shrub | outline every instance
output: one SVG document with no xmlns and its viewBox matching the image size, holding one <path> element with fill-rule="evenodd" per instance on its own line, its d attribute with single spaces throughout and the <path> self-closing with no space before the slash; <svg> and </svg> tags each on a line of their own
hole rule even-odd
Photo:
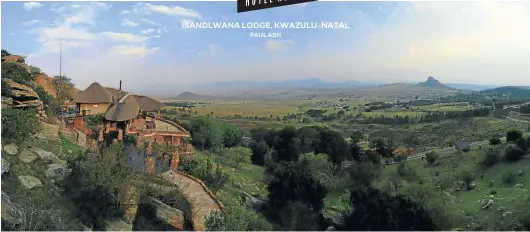
<svg viewBox="0 0 530 232">
<path fill-rule="evenodd" d="M 517 139 L 515 142 L 516 145 L 521 149 L 526 152 L 528 150 L 527 143 L 526 145 L 527 141 L 523 138 L 519 138 L 521 139 Z"/>
<path fill-rule="evenodd" d="M 184 172 L 202 180 L 209 187 L 214 191 L 216 191 L 223 187 L 226 183 L 230 180 L 231 174 L 228 170 L 224 169 L 220 164 L 215 164 L 212 160 L 208 159 L 198 161 L 193 159 L 185 158 L 180 161 L 179 169 Z"/>
<path fill-rule="evenodd" d="M 511 162 L 515 162 L 519 160 L 524 154 L 524 150 L 523 150 L 516 145 L 514 144 L 509 144 L 505 147 L 504 152 L 504 159 Z"/>
<path fill-rule="evenodd" d="M 412 177 L 416 176 L 416 171 L 408 166 L 406 163 L 407 162 L 403 162 L 399 164 L 397 168 L 397 171 L 400 176 L 407 177 Z"/>
<path fill-rule="evenodd" d="M 508 172 L 503 173 L 502 178 L 502 182 L 506 184 L 512 184 L 516 182 L 516 174 L 512 172 L 506 171 Z"/>
<path fill-rule="evenodd" d="M 272 225 L 267 222 L 263 216 L 249 209 L 239 201 L 230 201 L 225 204 L 225 208 L 221 211 L 217 211 L 213 213 L 207 218 L 206 222 L 206 226 L 208 231 L 273 231 Z"/>
<path fill-rule="evenodd" d="M 498 163 L 500 160 L 499 152 L 495 150 L 490 150 L 485 153 L 485 155 L 482 164 L 487 167 L 492 166 Z"/>
<path fill-rule="evenodd" d="M 506 135 L 506 138 L 507 142 L 513 142 L 521 138 L 522 138 L 522 132 L 517 130 L 511 130 L 513 131 L 508 131 Z"/>
<path fill-rule="evenodd" d="M 440 156 L 436 153 L 434 152 L 430 152 L 426 154 L 426 160 L 429 165 L 431 165 L 435 163 L 439 157 Z"/>
<path fill-rule="evenodd" d="M 30 136 L 39 132 L 41 128 L 41 124 L 36 116 L 35 110 L 30 109 L 26 110 L 12 109 L 3 109 L 1 117 L 2 118 L 1 123 L 2 126 L 1 131 L 2 138 L 10 142 L 19 143 L 29 138 Z"/>
<path fill-rule="evenodd" d="M 475 175 L 469 170 L 465 170 L 460 174 L 460 178 L 466 185 L 469 189 L 471 183 L 475 180 Z"/>
<path fill-rule="evenodd" d="M 502 141 L 498 138 L 492 138 L 489 140 L 489 144 L 495 146 L 495 145 L 499 145 L 501 142 Z"/>
<path fill-rule="evenodd" d="M 30 81 L 32 81 L 32 77 L 30 73 L 21 64 L 13 62 L 6 62 L 8 63 L 3 63 L 1 69 L 1 74 L 2 78 L 7 78 L 12 80 L 18 83 L 30 86 L 31 85 Z"/>
<path fill-rule="evenodd" d="M 133 178 L 138 175 L 127 162 L 126 156 L 123 155 L 123 143 L 115 143 L 108 147 L 104 147 L 99 153 L 79 157 L 75 160 L 69 161 L 72 168 L 72 173 L 64 182 L 66 191 L 72 199 L 77 205 L 83 224 L 87 225 L 90 224 L 94 225 L 94 230 L 105 230 L 105 221 L 123 215 L 127 206 L 125 196 L 127 196 L 133 186 Z"/>
<path fill-rule="evenodd" d="M 235 168 L 239 168 L 241 163 L 245 163 L 247 164 L 251 162 L 252 151 L 248 148 L 239 146 L 238 147 L 234 147 L 226 149 L 223 150 L 221 155 L 223 159 L 229 159 L 234 166 Z"/>
<path fill-rule="evenodd" d="M 40 99 L 42 100 L 44 105 L 48 106 L 46 114 L 51 115 L 55 114 L 55 112 L 60 106 L 60 102 L 56 100 L 53 96 L 47 93 L 40 85 L 33 89 L 36 91 L 39 96 Z"/>
</svg>

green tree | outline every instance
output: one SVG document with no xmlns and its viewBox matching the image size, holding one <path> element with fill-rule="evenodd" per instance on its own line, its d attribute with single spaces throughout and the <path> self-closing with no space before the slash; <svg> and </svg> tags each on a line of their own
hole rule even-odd
<svg viewBox="0 0 530 232">
<path fill-rule="evenodd" d="M 63 102 L 71 99 L 74 97 L 73 94 L 74 85 L 71 81 L 71 79 L 64 75 L 60 76 L 58 75 L 53 77 L 53 86 L 56 91 L 56 97 L 59 101 Z"/>
<path fill-rule="evenodd" d="M 265 163 L 265 158 L 269 151 L 269 147 L 268 146 L 264 140 L 259 140 L 259 142 L 256 142 L 252 143 L 251 147 L 252 151 L 252 155 L 251 159 L 254 164 L 263 166 Z"/>
<path fill-rule="evenodd" d="M 224 146 L 228 148 L 233 147 L 240 145 L 243 135 L 241 131 L 236 127 L 234 125 L 228 124 L 224 126 L 223 138 L 223 142 Z"/>
<path fill-rule="evenodd" d="M 39 120 L 36 116 L 35 110 L 31 109 L 26 110 L 12 109 L 3 109 L 1 116 L 1 131 L 2 139 L 19 144 L 33 135 L 39 132 L 41 128 L 41 124 Z"/>
<path fill-rule="evenodd" d="M 313 177 L 317 181 L 328 189 L 333 189 L 336 185 L 338 181 L 338 177 L 333 175 L 336 169 L 336 165 L 328 160 L 328 156 L 324 154 L 305 153 L 300 158 L 301 165 L 305 167 L 305 168 Z"/>
<path fill-rule="evenodd" d="M 241 163 L 247 163 L 247 164 L 251 162 L 252 151 L 248 148 L 239 146 L 240 147 L 236 147 L 225 149 L 223 156 L 224 155 L 225 156 L 232 161 L 236 168 L 239 168 Z"/>
<path fill-rule="evenodd" d="M 308 205 L 312 210 L 312 212 L 320 212 L 324 205 L 323 201 L 328 191 L 327 189 L 316 180 L 313 177 L 305 168 L 297 163 L 291 162 L 279 165 L 270 173 L 273 177 L 267 188 L 269 193 L 268 198 L 272 208 L 280 209 L 290 202 L 300 201 L 304 204 Z"/>
<path fill-rule="evenodd" d="M 271 225 L 266 221 L 264 217 L 249 209 L 244 205 L 238 201 L 227 201 L 225 207 L 222 211 L 215 211 L 207 218 L 206 222 L 206 226 L 208 231 L 272 231 L 273 229 Z"/>
<path fill-rule="evenodd" d="M 519 139 L 522 138 L 522 132 L 517 130 L 512 130 L 507 132 L 506 137 L 507 142 L 514 142 Z"/>
<path fill-rule="evenodd" d="M 41 69 L 35 66 L 30 65 L 31 73 L 31 74 L 36 75 L 42 74 L 42 73 Z"/>
<path fill-rule="evenodd" d="M 438 229 L 433 220 L 426 210 L 421 205 L 414 202 L 407 197 L 402 195 L 392 195 L 380 190 L 371 188 L 356 190 L 352 191 L 350 197 L 350 203 L 353 209 L 351 212 L 345 213 L 344 218 L 345 224 L 343 229 L 351 231 L 409 231 L 413 230 L 418 231 L 433 231 Z"/>
<path fill-rule="evenodd" d="M 504 159 L 511 162 L 515 162 L 521 159 L 525 152 L 521 148 L 514 144 L 509 144 L 505 147 L 504 152 Z"/>
<path fill-rule="evenodd" d="M 191 120 L 190 129 L 193 145 L 203 150 L 206 149 L 212 151 L 217 151 L 223 147 L 223 126 L 213 119 L 213 118 L 205 116 L 200 117 L 196 117 Z"/>
</svg>

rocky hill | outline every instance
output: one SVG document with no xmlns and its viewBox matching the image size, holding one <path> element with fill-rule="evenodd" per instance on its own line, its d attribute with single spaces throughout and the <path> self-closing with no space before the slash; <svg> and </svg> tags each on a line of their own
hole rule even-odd
<svg viewBox="0 0 530 232">
<path fill-rule="evenodd" d="M 170 99 L 175 100 L 202 100 L 211 99 L 212 97 L 213 96 L 204 95 L 200 95 L 190 92 L 184 92 L 175 97 L 170 98 Z"/>
<path fill-rule="evenodd" d="M 422 82 L 418 83 L 418 86 L 424 87 L 437 88 L 444 88 L 449 89 L 451 88 L 443 84 L 438 80 L 433 77 L 429 76 L 425 82 Z"/>
</svg>

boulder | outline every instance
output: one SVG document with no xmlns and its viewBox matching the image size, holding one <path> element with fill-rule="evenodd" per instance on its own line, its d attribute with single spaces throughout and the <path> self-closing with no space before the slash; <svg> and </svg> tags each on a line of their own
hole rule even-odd
<svg viewBox="0 0 530 232">
<path fill-rule="evenodd" d="M 33 176 L 19 176 L 18 178 L 22 185 L 27 189 L 32 189 L 36 187 L 42 187 L 42 185 L 41 181 L 37 178 Z"/>
<path fill-rule="evenodd" d="M 13 144 L 9 144 L 5 146 L 4 145 L 4 150 L 7 154 L 12 155 L 14 155 L 18 153 L 18 147 L 17 145 L 12 143 Z"/>
<path fill-rule="evenodd" d="M 330 226 L 324 231 L 336 231 L 336 228 L 334 226 Z"/>
<path fill-rule="evenodd" d="M 245 204 L 250 207 L 254 209 L 256 209 L 264 205 L 266 202 L 251 195 L 245 192 L 243 192 L 241 196 L 242 199 Z"/>
<path fill-rule="evenodd" d="M 28 150 L 24 150 L 20 152 L 19 158 L 20 160 L 25 163 L 31 163 L 37 159 L 37 156 L 32 152 Z"/>
<path fill-rule="evenodd" d="M 30 151 L 34 152 L 39 158 L 50 161 L 55 161 L 59 159 L 54 153 L 46 151 L 41 148 L 31 148 Z"/>
<path fill-rule="evenodd" d="M 49 163 L 48 168 L 45 173 L 48 178 L 52 178 L 58 181 L 65 179 L 71 172 L 71 169 L 68 169 L 66 165 L 67 164 L 50 164 Z"/>
<path fill-rule="evenodd" d="M 107 231 L 132 231 L 133 227 L 133 224 L 129 224 L 121 220 L 114 220 L 112 221 L 107 221 L 105 222 L 106 226 L 105 226 Z"/>
<path fill-rule="evenodd" d="M 172 226 L 177 229 L 182 230 L 184 229 L 184 213 L 178 209 L 172 207 L 164 203 L 157 199 L 152 197 L 148 197 L 147 199 L 150 204 L 154 207 L 156 212 L 155 215 L 157 219 Z"/>
<path fill-rule="evenodd" d="M 41 109 L 43 108 L 43 104 L 38 95 L 31 87 L 18 83 L 17 83 L 10 79 L 4 79 L 7 81 L 5 82 L 12 90 L 7 97 L 11 97 L 13 101 L 13 107 L 18 108 L 35 107 Z"/>
<path fill-rule="evenodd" d="M 9 171 L 9 162 L 5 160 L 2 157 L 1 162 L 1 174 L 2 174 Z"/>
<path fill-rule="evenodd" d="M 57 125 L 55 125 L 48 123 L 43 122 L 42 124 L 42 128 L 38 134 L 36 134 L 36 136 L 38 139 L 47 140 L 59 140 L 59 135 L 60 127 Z"/>
</svg>

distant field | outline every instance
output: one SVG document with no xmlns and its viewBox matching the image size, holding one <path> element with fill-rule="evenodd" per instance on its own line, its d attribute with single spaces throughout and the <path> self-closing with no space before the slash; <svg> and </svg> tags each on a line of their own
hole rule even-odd
<svg viewBox="0 0 530 232">
<path fill-rule="evenodd" d="M 287 102 L 279 102 L 257 101 L 217 101 L 215 102 L 203 102 L 206 104 L 199 104 L 191 109 L 193 112 L 197 111 L 200 115 L 210 115 L 213 111 L 213 115 L 222 117 L 238 115 L 247 116 L 270 117 L 271 115 L 274 117 L 279 116 L 281 117 L 287 114 L 295 113 L 300 112 L 300 108 L 295 104 Z M 175 109 L 179 107 L 175 107 L 167 106 L 166 109 Z"/>
<path fill-rule="evenodd" d="M 444 104 L 433 104 L 431 105 L 430 105 L 414 107 L 414 109 L 420 109 L 428 111 L 461 111 L 470 110 L 473 108 L 469 105 L 465 106 L 460 106 Z"/>
<path fill-rule="evenodd" d="M 382 116 L 389 117 L 393 117 L 397 116 L 402 117 L 408 116 L 410 117 L 421 116 L 425 114 L 425 112 L 407 111 L 375 111 L 373 112 L 362 112 L 361 114 L 365 117 L 374 117 L 384 115 Z"/>
</svg>

